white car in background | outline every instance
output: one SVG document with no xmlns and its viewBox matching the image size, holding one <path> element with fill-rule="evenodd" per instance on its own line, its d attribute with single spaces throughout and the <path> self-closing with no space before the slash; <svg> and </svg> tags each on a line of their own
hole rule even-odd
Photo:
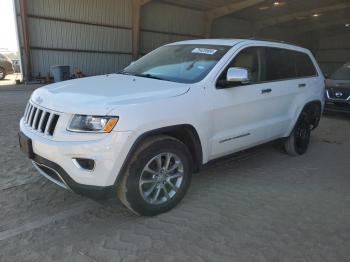
<svg viewBox="0 0 350 262">
<path fill-rule="evenodd" d="M 5 55 L 1 54 L 0 55 L 0 80 L 3 80 L 6 76 L 7 75 L 12 74 L 14 73 L 14 69 L 12 64 L 11 61 Z"/>
<path fill-rule="evenodd" d="M 66 81 L 49 85 L 36 90 L 32 95 L 20 123 L 20 143 L 22 151 L 26 153 L 40 173 L 60 186 L 91 197 L 105 197 L 116 193 L 125 205 L 138 215 L 155 215 L 170 210 L 183 198 L 190 184 L 191 175 L 211 160 L 276 139 L 284 138 L 286 151 L 292 155 L 303 155 L 308 148 L 311 130 L 317 126 L 324 106 L 325 87 L 323 74 L 309 50 L 285 43 L 238 39 L 226 40 L 207 39 L 180 42 L 166 45 L 155 50 L 132 64 L 119 73 Z"/>
</svg>

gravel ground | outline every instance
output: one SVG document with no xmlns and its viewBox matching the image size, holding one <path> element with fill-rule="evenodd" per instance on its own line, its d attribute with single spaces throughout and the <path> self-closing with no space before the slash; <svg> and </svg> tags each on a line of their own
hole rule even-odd
<svg viewBox="0 0 350 262">
<path fill-rule="evenodd" d="M 289 157 L 273 144 L 262 146 L 213 163 L 194 176 L 189 192 L 179 206 L 170 212 L 153 218 L 136 217 L 116 201 L 95 202 L 59 188 L 36 173 L 27 159 L 19 151 L 17 140 L 18 123 L 33 87 L 0 87 L 0 261 L 192 261 L 264 261 L 268 262 L 293 261 L 349 261 L 350 253 L 350 118 L 330 116 L 323 117 L 320 127 L 313 133 L 311 146 L 307 154 L 298 158 Z"/>
</svg>

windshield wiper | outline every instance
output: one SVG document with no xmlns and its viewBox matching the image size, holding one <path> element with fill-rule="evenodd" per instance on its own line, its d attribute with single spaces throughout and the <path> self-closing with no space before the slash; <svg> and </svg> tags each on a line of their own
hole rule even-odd
<svg viewBox="0 0 350 262">
<path fill-rule="evenodd" d="M 160 80 L 164 80 L 164 79 L 154 75 L 150 74 L 132 74 L 135 76 L 148 78 Z"/>
<path fill-rule="evenodd" d="M 129 75 L 133 75 L 132 74 L 127 72 L 123 70 L 120 71 L 116 73 L 118 74 Z"/>
<path fill-rule="evenodd" d="M 148 74 L 135 74 L 127 72 L 123 70 L 116 73 L 118 74 L 129 75 L 133 76 L 142 77 L 155 79 L 160 80 L 164 80 L 163 78 L 150 74 L 146 73 Z"/>
</svg>

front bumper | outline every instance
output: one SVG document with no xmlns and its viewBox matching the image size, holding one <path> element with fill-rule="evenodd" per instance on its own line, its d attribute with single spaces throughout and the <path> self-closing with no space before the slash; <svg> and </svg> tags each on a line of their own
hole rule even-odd
<svg viewBox="0 0 350 262">
<path fill-rule="evenodd" d="M 74 181 L 70 176 L 61 166 L 38 155 L 34 155 L 34 157 L 32 161 L 34 166 L 38 171 L 42 175 L 51 181 L 60 186 L 68 190 L 70 190 L 78 194 L 86 196 L 95 199 L 103 199 L 108 198 L 114 195 L 116 191 L 116 186 L 95 186 L 80 184 Z"/>
<path fill-rule="evenodd" d="M 20 125 L 20 130 L 24 135 L 32 140 L 33 159 L 33 163 L 40 173 L 45 174 L 52 172 L 57 175 L 60 179 L 54 179 L 59 181 L 58 185 L 71 189 L 80 194 L 84 188 L 89 187 L 100 191 L 101 188 L 107 188 L 115 185 L 119 173 L 129 150 L 131 146 L 130 141 L 130 132 L 112 132 L 99 137 L 95 140 L 83 141 L 79 141 L 78 134 L 74 134 L 78 141 L 58 141 L 45 137 L 36 131 L 31 130 L 27 125 L 25 125 L 22 118 Z M 72 159 L 79 158 L 93 159 L 95 162 L 95 168 L 92 170 L 88 170 L 77 167 Z"/>
<path fill-rule="evenodd" d="M 337 102 L 329 100 L 326 100 L 325 107 L 325 112 L 346 113 L 350 113 L 350 102 L 341 102 L 337 101 Z"/>
<path fill-rule="evenodd" d="M 340 89 L 340 95 L 339 97 L 335 97 L 334 92 L 338 91 L 337 90 L 335 91 L 330 89 L 326 89 L 325 98 L 325 112 L 333 112 L 346 113 L 350 113 L 350 96 L 344 90 L 346 89 Z M 333 91 L 333 95 L 331 95 L 332 93 Z"/>
</svg>

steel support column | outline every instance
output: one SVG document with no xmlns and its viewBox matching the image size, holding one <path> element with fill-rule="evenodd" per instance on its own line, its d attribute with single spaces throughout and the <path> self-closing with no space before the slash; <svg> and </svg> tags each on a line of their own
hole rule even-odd
<svg viewBox="0 0 350 262">
<path fill-rule="evenodd" d="M 23 35 L 24 54 L 25 58 L 24 69 L 23 77 L 25 81 L 29 81 L 32 77 L 31 63 L 30 44 L 29 40 L 28 21 L 26 11 L 26 0 L 21 0 L 19 1 L 20 7 L 20 11 L 21 23 Z"/>
</svg>

